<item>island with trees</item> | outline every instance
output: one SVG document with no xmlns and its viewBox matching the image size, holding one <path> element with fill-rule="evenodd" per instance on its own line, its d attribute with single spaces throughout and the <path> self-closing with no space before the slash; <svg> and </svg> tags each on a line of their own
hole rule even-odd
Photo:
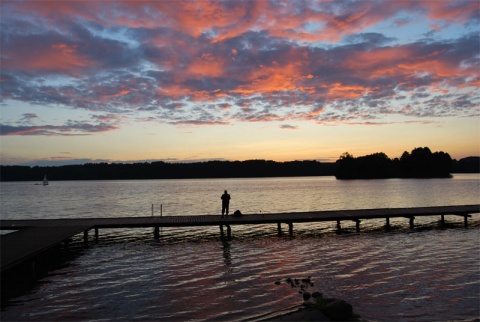
<svg viewBox="0 0 480 322">
<path fill-rule="evenodd" d="M 371 179 L 394 178 L 450 178 L 454 168 L 454 163 L 449 154 L 442 151 L 432 153 L 428 147 L 413 149 L 410 153 L 405 151 L 400 158 L 391 159 L 384 153 L 376 153 L 355 158 L 347 152 L 342 155 L 336 162 L 336 171 L 335 175 L 337 179 Z M 461 170 L 458 164 L 456 169 Z M 477 166 L 479 161 L 477 157 Z"/>
</svg>

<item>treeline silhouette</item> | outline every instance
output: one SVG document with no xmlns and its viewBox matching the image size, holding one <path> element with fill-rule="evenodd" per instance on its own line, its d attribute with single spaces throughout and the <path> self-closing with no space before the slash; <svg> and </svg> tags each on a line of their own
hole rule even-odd
<svg viewBox="0 0 480 322">
<path fill-rule="evenodd" d="M 45 174 L 50 181 L 61 180 L 110 180 L 133 179 L 177 179 L 200 178 L 231 178 L 264 177 L 315 176 L 335 176 L 339 179 L 399 178 L 416 177 L 416 178 L 449 177 L 451 172 L 460 173 L 480 173 L 480 157 L 470 157 L 459 160 L 452 160 L 448 154 L 443 152 L 431 153 L 430 148 L 418 148 L 409 153 L 405 151 L 400 159 L 389 159 L 383 152 L 356 158 L 345 152 L 335 163 L 324 163 L 317 161 L 301 161 L 279 162 L 263 160 L 231 161 L 216 161 L 185 163 L 168 163 L 160 161 L 148 163 L 89 163 L 82 165 L 48 166 L 0 166 L 0 181 L 41 181 Z"/>
<path fill-rule="evenodd" d="M 50 181 L 57 180 L 105 180 L 128 179 L 175 179 L 198 178 L 233 178 L 258 177 L 318 176 L 333 176 L 335 172 L 335 163 L 322 163 L 318 161 L 300 161 L 280 162 L 261 160 L 250 160 L 246 161 L 213 161 L 189 163 L 172 163 L 160 162 L 126 164 L 120 163 L 89 163 L 82 165 L 70 165 L 50 167 L 46 166 L 39 167 L 19 166 L 0 166 L 0 181 L 41 181 L 45 173 Z"/>
<path fill-rule="evenodd" d="M 454 169 L 454 164 L 457 170 L 462 171 L 462 165 L 471 166 L 470 170 L 475 170 L 472 164 L 476 158 L 478 171 L 478 158 L 472 157 L 465 161 L 455 162 L 452 160 L 449 154 L 441 151 L 432 153 L 428 147 L 416 148 L 410 152 L 405 151 L 400 158 L 390 159 L 384 152 L 359 157 L 355 158 L 347 152 L 342 155 L 336 162 L 336 171 L 335 175 L 337 179 L 362 179 L 385 178 L 449 178 Z"/>
<path fill-rule="evenodd" d="M 453 173 L 480 173 L 480 157 L 468 157 L 458 160 L 453 160 Z"/>
</svg>

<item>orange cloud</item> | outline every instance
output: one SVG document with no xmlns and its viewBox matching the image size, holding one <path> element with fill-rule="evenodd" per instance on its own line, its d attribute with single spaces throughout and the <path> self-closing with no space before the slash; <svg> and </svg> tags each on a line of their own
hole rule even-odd
<svg viewBox="0 0 480 322">
<path fill-rule="evenodd" d="M 328 84 L 328 98 L 333 100 L 342 99 L 351 99 L 358 98 L 362 96 L 371 92 L 371 90 L 362 86 L 358 85 L 345 85 L 340 83 Z"/>
<path fill-rule="evenodd" d="M 430 59 L 426 58 L 428 59 L 398 64 L 398 67 L 402 69 L 411 71 L 416 74 L 421 73 L 426 73 L 434 75 L 438 77 L 445 77 L 449 78 L 453 75 L 461 77 L 467 77 L 471 75 L 471 71 L 450 64 L 444 61 L 432 58 Z"/>
<path fill-rule="evenodd" d="M 125 90 L 120 90 L 119 92 L 111 94 L 106 94 L 102 95 L 102 99 L 110 99 L 114 98 L 121 97 L 130 93 L 130 90 L 123 89 Z"/>
<path fill-rule="evenodd" d="M 224 75 L 223 62 L 221 58 L 215 57 L 211 54 L 205 53 L 201 57 L 194 59 L 193 63 L 188 66 L 186 70 L 190 77 L 201 78 L 206 77 L 220 77 Z"/>
<path fill-rule="evenodd" d="M 396 46 L 398 47 L 378 48 L 372 51 L 362 52 L 358 52 L 354 54 L 343 63 L 347 68 L 359 73 L 362 73 L 372 79 L 384 76 L 397 76 L 416 77 L 421 74 L 429 74 L 439 78 L 448 78 L 453 75 L 463 77 L 467 77 L 472 75 L 472 71 L 451 63 L 444 57 L 441 57 L 444 51 L 437 51 L 429 53 L 426 55 L 420 55 L 408 46 Z"/>
<path fill-rule="evenodd" d="M 180 98 L 191 94 L 191 91 L 187 88 L 181 85 L 173 84 L 166 84 L 157 90 L 157 93 L 162 96 L 170 97 L 174 99 L 178 99 Z"/>
<path fill-rule="evenodd" d="M 384 73 L 381 71 L 390 71 L 390 67 L 396 67 L 397 62 L 408 60 L 412 57 L 412 52 L 409 48 L 398 46 L 399 47 L 378 48 L 372 51 L 354 52 L 342 63 L 349 69 L 357 70 L 362 72 L 366 70 L 381 74 Z M 384 74 L 389 74 L 388 72 Z"/>
<path fill-rule="evenodd" d="M 192 90 L 185 86 L 176 84 L 169 85 L 164 85 L 161 89 L 157 90 L 157 94 L 161 96 L 167 97 L 175 99 L 179 99 L 188 97 L 191 101 L 200 102 L 205 101 L 203 102 L 213 101 L 221 97 L 225 96 L 227 95 L 219 90 L 210 91 L 202 90 Z"/>
<path fill-rule="evenodd" d="M 428 15 L 431 20 L 445 20 L 459 22 L 468 22 L 475 13 L 478 16 L 480 9 L 478 1 L 453 1 L 449 2 L 441 1 L 425 1 L 421 4 L 428 9 Z"/>
<path fill-rule="evenodd" d="M 363 26 L 367 26 L 379 20 L 378 18 L 370 19 L 368 17 L 368 13 L 372 11 L 373 4 L 369 2 L 363 2 L 361 7 L 356 9 L 357 11 L 342 15 L 337 15 L 332 17 L 329 22 L 330 25 L 335 27 L 335 29 L 340 30 L 347 30 L 352 28 L 352 26 L 356 26 L 357 29 Z"/>
<path fill-rule="evenodd" d="M 45 48 L 37 48 L 36 52 L 28 51 L 17 51 L 13 53 L 6 52 L 5 54 L 8 58 L 2 61 L 6 67 L 13 68 L 18 68 L 34 70 L 52 71 L 54 70 L 71 75 L 75 75 L 81 68 L 91 66 L 93 62 L 84 57 L 77 52 L 76 46 L 62 43 L 57 43 Z"/>
<path fill-rule="evenodd" d="M 248 76 L 249 84 L 240 86 L 229 92 L 247 95 L 258 92 L 263 93 L 267 93 L 298 90 L 312 91 L 312 88 L 299 86 L 299 81 L 307 77 L 302 74 L 302 64 L 294 61 L 281 64 L 274 61 L 270 66 L 261 65 Z"/>
</svg>

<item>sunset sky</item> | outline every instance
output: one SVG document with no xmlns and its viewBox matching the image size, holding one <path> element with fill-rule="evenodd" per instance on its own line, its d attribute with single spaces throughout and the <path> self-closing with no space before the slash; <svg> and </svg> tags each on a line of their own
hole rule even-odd
<svg viewBox="0 0 480 322">
<path fill-rule="evenodd" d="M 454 159 L 480 155 L 480 68 L 480 1 L 194 1 L 1 1 L 1 63 L 0 132 L 1 164 L 57 165 L 93 162 L 187 161 L 264 159 L 279 161 L 304 160 L 334 161 L 345 152 L 358 156 L 384 151 L 391 159 L 417 147 L 429 146 L 431 150 L 448 152 Z"/>
</svg>

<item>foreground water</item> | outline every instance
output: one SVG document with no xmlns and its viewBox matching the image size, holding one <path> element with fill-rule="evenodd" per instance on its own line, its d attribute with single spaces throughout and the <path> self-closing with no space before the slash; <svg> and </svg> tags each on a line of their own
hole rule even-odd
<svg viewBox="0 0 480 322">
<path fill-rule="evenodd" d="M 14 299 L 2 311 L 1 320 L 197 320 L 257 320 L 273 312 L 294 307 L 302 303 L 298 291 L 284 285 L 274 285 L 277 279 L 285 277 L 300 278 L 311 276 L 315 284 L 313 288 L 327 296 L 344 299 L 353 304 L 356 312 L 368 320 L 387 321 L 418 321 L 471 320 L 480 317 L 480 216 L 474 215 L 467 230 L 462 227 L 463 217 L 446 216 L 450 226 L 446 231 L 438 228 L 438 218 L 417 219 L 415 231 L 408 230 L 408 219 L 392 219 L 393 231 L 383 232 L 384 221 L 363 221 L 361 234 L 354 233 L 355 223 L 345 223 L 346 232 L 337 236 L 334 223 L 295 225 L 295 238 L 276 237 L 276 225 L 233 227 L 233 240 L 220 241 L 218 228 L 179 229 L 173 228 L 163 229 L 161 241 L 153 241 L 151 229 L 100 230 L 100 240 L 80 249 L 79 255 L 62 268 L 53 271 L 29 293 Z M 161 202 L 163 215 L 215 214 L 219 212 L 220 196 L 225 188 L 232 194 L 232 207 L 245 213 L 447 205 L 479 203 L 480 181 L 478 175 L 459 175 L 452 179 L 430 180 L 374 180 L 338 181 L 331 177 L 305 178 L 72 182 L 52 182 L 49 187 L 35 186 L 31 183 L 1 183 L 1 218 L 36 218 L 138 216 L 152 215 L 159 215 Z"/>
</svg>

